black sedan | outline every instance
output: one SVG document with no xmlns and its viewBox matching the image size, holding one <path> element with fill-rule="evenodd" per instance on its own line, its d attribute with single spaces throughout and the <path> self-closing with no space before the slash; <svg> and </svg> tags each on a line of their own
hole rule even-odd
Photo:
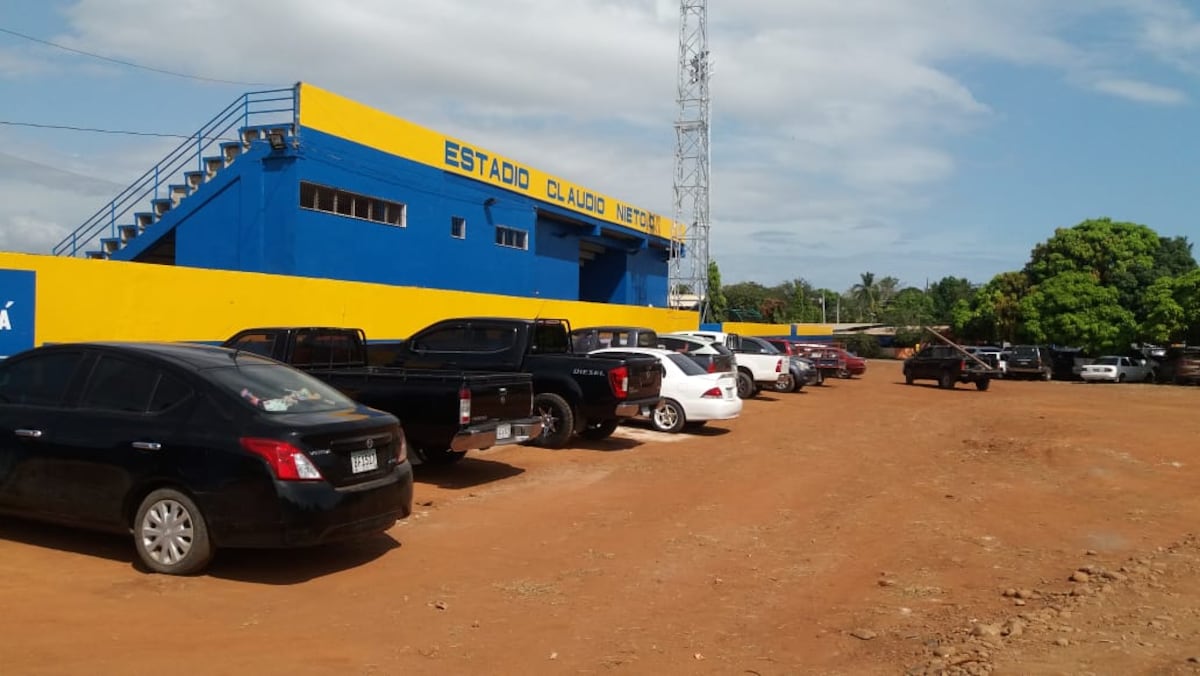
<svg viewBox="0 0 1200 676">
<path fill-rule="evenodd" d="M 183 575 L 204 569 L 217 547 L 285 547 L 310 545 L 384 531 L 412 512 L 412 473 L 401 428 L 395 416 L 360 405 L 302 371 L 253 354 L 204 345 L 137 343 L 78 343 L 35 348 L 0 362 L 0 512 L 106 531 L 132 533 L 138 556 L 151 571 Z"/>
</svg>

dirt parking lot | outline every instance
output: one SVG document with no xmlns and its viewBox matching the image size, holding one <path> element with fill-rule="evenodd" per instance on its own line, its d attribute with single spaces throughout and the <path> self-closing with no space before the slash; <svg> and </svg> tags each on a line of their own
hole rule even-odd
<svg viewBox="0 0 1200 676">
<path fill-rule="evenodd" d="M 559 452 L 514 446 L 481 453 L 452 468 L 418 469 L 417 512 L 382 538 L 307 551 L 221 552 L 208 574 L 187 579 L 150 575 L 136 569 L 127 540 L 0 518 L 0 672 L 7 674 L 500 674 L 885 674 L 930 673 L 1060 674 L 1200 674 L 1200 542 L 1193 538 L 1200 512 L 1200 388 L 999 381 L 987 392 L 902 385 L 898 363 L 875 361 L 864 378 L 752 400 L 739 420 L 711 425 L 700 434 L 668 437 L 642 428 L 623 428 L 610 440 Z"/>
</svg>

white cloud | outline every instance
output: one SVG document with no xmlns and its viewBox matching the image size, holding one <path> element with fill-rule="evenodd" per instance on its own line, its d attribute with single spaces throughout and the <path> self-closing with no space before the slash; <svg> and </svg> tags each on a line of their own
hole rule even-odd
<svg viewBox="0 0 1200 676">
<path fill-rule="evenodd" d="M 749 278 L 771 281 L 801 274 L 836 285 L 856 274 L 847 260 L 884 260 L 921 232 L 936 257 L 959 240 L 928 231 L 919 218 L 933 188 L 954 176 L 960 164 L 952 140 L 994 123 L 1003 116 L 959 68 L 960 64 L 1000 64 L 1017 76 L 1025 69 L 1042 69 L 1079 88 L 1152 104 L 1184 103 L 1186 93 L 1135 76 L 1127 50 L 1111 49 L 1109 38 L 1131 42 L 1180 68 L 1200 52 L 1200 30 L 1187 8 L 1174 0 L 977 0 L 761 0 L 710 6 L 709 33 L 713 58 L 713 251 L 728 281 Z M 249 82 L 308 81 L 615 196 L 669 215 L 679 4 L 670 0 L 511 0 L 501 3 L 455 0 L 425 3 L 378 0 L 338 3 L 321 0 L 208 0 L 202 3 L 162 3 L 155 0 L 78 0 L 65 9 L 68 26 L 51 39 L 84 50 L 175 71 Z M 1072 32 L 1080 23 L 1096 16 L 1122 19 L 1120 32 L 1089 42 Z M 0 54 L 0 78 L 38 67 L 34 51 Z M 49 222 L 70 222 L 100 205 L 62 216 L 71 199 L 43 206 Z M 131 110 L 132 124 L 159 130 L 183 124 Z M 148 169 L 169 146 L 138 144 Z M 134 158 L 123 156 L 118 176 L 136 177 Z M 104 167 L 112 158 L 98 154 L 80 160 L 87 167 Z M 14 223 L 11 207 L 0 204 L 0 227 Z M 213 92 L 212 113 L 226 103 L 226 94 Z M 788 260 L 805 260 L 806 268 L 787 269 Z"/>
<path fill-rule="evenodd" d="M 1122 79 L 1104 79 L 1096 82 L 1093 86 L 1099 91 L 1137 102 L 1172 105 L 1184 103 L 1188 100 L 1185 93 L 1179 90 L 1136 80 Z"/>
</svg>

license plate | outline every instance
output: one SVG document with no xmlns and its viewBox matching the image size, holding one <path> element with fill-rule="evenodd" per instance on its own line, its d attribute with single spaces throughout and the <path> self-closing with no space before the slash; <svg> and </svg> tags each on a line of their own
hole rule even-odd
<svg viewBox="0 0 1200 676">
<path fill-rule="evenodd" d="M 496 429 L 496 438 L 499 440 L 504 440 L 510 438 L 512 434 L 511 424 L 499 424 Z"/>
<path fill-rule="evenodd" d="M 378 462 L 377 455 L 375 450 L 361 450 L 352 452 L 350 457 L 351 461 L 351 468 L 353 473 L 359 473 L 371 471 L 378 468 Z"/>
</svg>

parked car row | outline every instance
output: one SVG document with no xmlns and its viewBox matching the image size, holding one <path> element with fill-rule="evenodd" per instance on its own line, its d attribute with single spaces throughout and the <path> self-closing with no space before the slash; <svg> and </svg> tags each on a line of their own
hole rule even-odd
<svg viewBox="0 0 1200 676">
<path fill-rule="evenodd" d="M 1012 347 L 970 346 L 963 348 L 969 353 L 991 364 L 1002 378 L 1030 378 L 1042 380 L 1082 380 L 1087 382 L 1200 384 L 1200 347 L 1179 347 L 1165 348 L 1151 345 L 1133 346 L 1124 353 L 1085 357 L 1080 349 L 1048 345 L 1017 345 Z"/>
<path fill-rule="evenodd" d="M 764 389 L 793 392 L 822 377 L 804 346 L 730 334 L 700 331 L 663 334 L 634 327 L 594 327 L 572 331 L 566 320 L 471 317 L 442 320 L 397 342 L 371 343 L 361 329 L 341 327 L 266 327 L 241 330 L 218 346 L 183 343 L 88 342 L 37 347 L 0 362 L 0 512 L 130 535 L 139 559 L 149 571 L 186 575 L 206 568 L 218 548 L 306 546 L 381 532 L 411 514 L 413 497 L 413 465 L 455 463 L 471 451 L 518 443 L 561 449 L 575 438 L 604 439 L 626 420 L 645 417 L 656 430 L 675 433 L 739 416 L 745 399 Z M 861 369 L 842 359 L 835 374 L 861 373 Z"/>
<path fill-rule="evenodd" d="M 719 404 L 715 401 L 719 395 L 727 399 L 748 399 L 765 389 L 777 392 L 795 392 L 810 384 L 822 385 L 827 371 L 831 377 L 848 378 L 865 373 L 866 361 L 838 347 L 822 344 L 807 344 L 796 339 L 750 336 L 707 330 L 659 333 L 647 327 L 600 326 L 575 329 L 572 333 L 572 341 L 577 350 L 600 354 L 652 354 L 665 361 L 683 355 L 701 369 L 692 375 L 722 373 L 733 380 L 735 388 L 731 394 L 726 386 L 715 387 L 698 382 L 690 388 L 693 392 L 706 394 L 698 400 L 694 393 L 689 402 L 679 398 L 687 396 L 675 390 L 670 367 L 664 374 L 661 405 L 657 408 L 644 410 L 654 427 L 662 431 L 674 431 L 701 426 L 706 420 L 719 419 L 718 410 L 732 418 L 740 409 L 740 403 L 729 401 Z M 818 359 L 830 359 L 825 369 L 820 368 Z"/>
</svg>

